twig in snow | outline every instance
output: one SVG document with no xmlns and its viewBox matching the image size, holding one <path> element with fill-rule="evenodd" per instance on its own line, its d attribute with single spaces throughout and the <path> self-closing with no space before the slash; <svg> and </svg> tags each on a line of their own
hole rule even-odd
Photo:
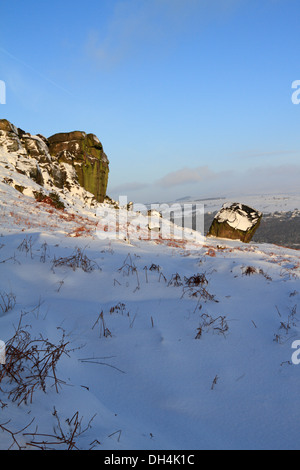
<svg viewBox="0 0 300 470">
<path fill-rule="evenodd" d="M 109 438 L 115 436 L 113 435 L 119 434 L 117 441 L 120 442 L 121 434 L 122 434 L 122 430 L 119 430 L 113 433 L 108 436 Z"/>
<path fill-rule="evenodd" d="M 214 389 L 218 382 L 219 378 L 217 375 L 216 375 L 213 381 L 211 388 L 211 390 L 215 390 Z"/>
<path fill-rule="evenodd" d="M 11 421 L 11 420 L 8 421 L 2 424 L 0 424 L 0 429 L 4 432 L 8 433 L 11 437 L 13 442 L 12 443 L 8 450 L 10 450 L 15 446 L 20 450 L 24 449 L 26 447 L 22 447 L 18 442 L 16 438 L 16 436 L 22 433 L 31 426 L 35 418 L 33 418 L 30 423 L 20 430 L 16 432 L 11 431 L 11 430 L 6 427 Z"/>
</svg>

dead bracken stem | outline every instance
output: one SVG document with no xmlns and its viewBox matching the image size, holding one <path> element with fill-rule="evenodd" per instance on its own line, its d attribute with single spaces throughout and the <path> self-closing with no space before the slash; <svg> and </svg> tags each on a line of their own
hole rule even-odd
<svg viewBox="0 0 300 470">
<path fill-rule="evenodd" d="M 185 284 L 183 287 L 183 292 L 181 298 L 183 298 L 186 294 L 190 297 L 198 298 L 198 303 L 195 310 L 196 310 L 200 302 L 200 299 L 207 301 L 211 301 L 218 302 L 215 298 L 215 296 L 209 293 L 206 288 L 208 281 L 205 274 L 206 273 L 194 275 L 189 278 L 186 277 L 184 278 Z"/>
<path fill-rule="evenodd" d="M 176 274 L 173 274 L 168 284 L 168 286 L 173 286 L 178 287 L 183 286 L 183 284 L 180 276 L 177 272 Z"/>
<path fill-rule="evenodd" d="M 104 312 L 102 311 L 98 317 L 92 328 L 92 331 L 98 323 L 100 326 L 100 331 L 99 336 L 100 338 L 103 337 L 107 338 L 112 336 L 112 335 L 109 329 L 106 327 L 104 319 Z"/>
<path fill-rule="evenodd" d="M 278 314 L 280 318 L 281 316 L 282 318 L 282 316 L 277 306 L 275 306 Z"/>
<path fill-rule="evenodd" d="M 78 268 L 81 268 L 85 272 L 89 273 L 97 269 L 102 270 L 95 261 L 90 260 L 81 248 L 76 248 L 74 254 L 68 257 L 57 258 L 59 259 L 54 258 L 52 264 L 52 270 L 57 267 L 64 267 L 64 266 L 72 268 L 74 271 Z"/>
<path fill-rule="evenodd" d="M 32 248 L 34 243 L 32 239 L 32 236 L 28 237 L 30 238 L 26 237 L 25 238 L 21 244 L 19 245 L 17 249 L 21 252 L 25 252 L 27 257 L 27 255 L 29 252 L 32 259 L 33 256 L 32 251 Z"/>
<path fill-rule="evenodd" d="M 122 370 L 117 367 L 110 364 L 102 361 L 103 358 L 91 357 L 93 358 L 83 358 L 78 360 L 82 363 L 96 364 L 97 365 L 106 366 L 115 370 L 123 374 L 125 374 L 125 371 Z M 106 357 L 108 358 L 104 358 L 104 359 L 108 359 L 111 357 Z"/>
<path fill-rule="evenodd" d="M 113 433 L 108 436 L 110 438 L 117 434 L 118 434 L 118 438 L 117 441 L 120 442 L 121 434 L 122 434 L 122 430 L 119 430 Z"/>
<path fill-rule="evenodd" d="M 216 385 L 217 385 L 219 379 L 220 378 L 216 375 L 213 381 L 211 388 L 212 392 L 214 390 Z"/>
<path fill-rule="evenodd" d="M 110 314 L 116 313 L 120 313 L 120 314 L 124 315 L 124 314 L 126 310 L 126 305 L 124 303 L 120 302 L 119 303 L 110 309 Z M 128 312 L 127 314 L 129 315 Z"/>
<path fill-rule="evenodd" d="M 129 274 L 131 274 L 135 273 L 137 269 L 135 265 L 132 260 L 130 253 L 129 253 L 124 261 L 123 265 L 118 269 L 118 272 L 122 272 L 124 276 L 125 275 L 129 276 Z"/>
<path fill-rule="evenodd" d="M 43 245 L 42 243 L 41 250 L 42 252 L 40 257 L 40 261 L 43 263 L 47 262 L 46 261 L 48 249 L 48 246 L 46 242 Z"/>
<path fill-rule="evenodd" d="M 283 322 L 283 320 L 280 324 L 280 330 L 282 329 L 286 331 L 286 334 L 289 334 L 289 332 L 292 328 L 297 326 L 296 322 L 297 306 L 296 304 L 292 309 L 290 313 L 286 322 Z"/>
<path fill-rule="evenodd" d="M 91 428 L 91 424 L 96 415 L 92 417 L 85 428 L 82 427 L 82 417 L 79 417 L 79 413 L 78 411 L 69 419 L 64 420 L 68 426 L 68 431 L 64 430 L 60 419 L 56 409 L 54 408 L 53 416 L 55 417 L 57 423 L 53 434 L 38 433 L 38 429 L 33 433 L 23 433 L 23 436 L 31 436 L 31 440 L 27 442 L 27 446 L 33 447 L 42 450 L 60 449 L 71 450 L 79 450 L 77 442 L 78 438 Z M 95 440 L 91 445 L 95 446 Z M 96 442 L 100 445 L 99 441 Z"/>
<path fill-rule="evenodd" d="M 159 279 L 159 283 L 162 277 L 165 282 L 166 283 L 167 283 L 167 279 L 166 278 L 162 272 L 160 272 Z"/>
<path fill-rule="evenodd" d="M 1 310 L 3 314 L 13 310 L 16 304 L 16 297 L 12 292 L 8 293 L 4 292 L 1 292 L 0 295 L 0 312 Z"/>
<path fill-rule="evenodd" d="M 118 269 L 118 272 L 122 273 L 124 276 L 128 276 L 131 274 L 135 274 L 137 279 L 137 285 L 134 291 L 135 292 L 140 289 L 140 283 L 139 278 L 138 271 L 136 266 L 132 260 L 130 253 L 129 253 L 124 261 L 123 265 Z"/>
<path fill-rule="evenodd" d="M 195 339 L 200 339 L 202 336 L 204 332 L 208 332 L 211 331 L 214 333 L 223 335 L 225 337 L 227 332 L 229 331 L 229 327 L 225 316 L 221 316 L 214 318 L 211 316 L 207 314 L 202 314 L 200 318 L 200 323 Z"/>
<path fill-rule="evenodd" d="M 130 324 L 130 328 L 133 328 L 134 323 L 137 316 L 137 315 L 136 313 L 133 319 Z"/>
<path fill-rule="evenodd" d="M 21 326 L 23 314 L 22 314 L 14 336 L 6 342 L 6 363 L 0 370 L 0 391 L 8 396 L 8 398 L 20 405 L 23 403 L 32 403 L 34 393 L 38 390 L 42 390 L 46 394 L 47 384 L 52 381 L 57 393 L 60 386 L 65 383 L 57 377 L 56 372 L 58 362 L 63 355 L 69 355 L 67 350 L 68 342 L 65 341 L 65 332 L 62 333 L 62 337 L 58 345 L 52 343 L 41 335 L 37 338 L 32 338 L 26 327 Z"/>
<path fill-rule="evenodd" d="M 0 264 L 3 264 L 9 261 L 13 261 L 15 263 L 13 264 L 18 264 L 18 265 L 22 264 L 17 260 L 15 253 L 14 255 L 4 260 L 0 261 Z"/>
<path fill-rule="evenodd" d="M 8 450 L 11 450 L 14 446 L 19 450 L 25 449 L 25 447 L 20 445 L 16 437 L 17 436 L 24 432 L 24 431 L 30 427 L 33 422 L 35 418 L 33 418 L 30 423 L 20 430 L 13 432 L 6 426 L 12 421 L 10 420 L 2 424 L 0 424 L 0 429 L 4 432 L 8 433 L 11 437 L 12 439 L 12 443 Z"/>
</svg>

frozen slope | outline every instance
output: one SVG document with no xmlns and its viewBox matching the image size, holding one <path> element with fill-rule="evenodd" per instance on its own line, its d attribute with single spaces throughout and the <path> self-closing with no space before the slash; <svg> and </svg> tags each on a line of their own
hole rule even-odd
<svg viewBox="0 0 300 470">
<path fill-rule="evenodd" d="M 178 240 L 142 240 L 138 232 L 132 231 L 126 242 L 96 237 L 96 228 L 102 230 L 93 210 L 80 210 L 79 203 L 72 214 L 60 211 L 20 194 L 8 184 L 0 183 L 1 212 L 0 241 L 0 289 L 2 296 L 0 312 L 0 339 L 8 343 L 18 329 L 27 332 L 32 340 L 42 338 L 55 345 L 65 341 L 67 354 L 63 354 L 57 362 L 56 376 L 59 381 L 56 389 L 51 370 L 45 382 L 45 391 L 36 388 L 26 403 L 14 395 L 12 386 L 5 375 L 0 384 L 0 448 L 68 448 L 61 438 L 61 430 L 66 438 L 73 433 L 77 417 L 83 420 L 74 435 L 75 447 L 111 450 L 144 449 L 299 449 L 300 413 L 298 405 L 300 367 L 292 364 L 292 342 L 300 339 L 299 294 L 300 252 L 268 245 L 258 245 L 199 238 L 192 243 Z M 20 376 L 26 385 L 26 373 Z M 121 220 L 127 214 L 121 211 Z"/>
</svg>

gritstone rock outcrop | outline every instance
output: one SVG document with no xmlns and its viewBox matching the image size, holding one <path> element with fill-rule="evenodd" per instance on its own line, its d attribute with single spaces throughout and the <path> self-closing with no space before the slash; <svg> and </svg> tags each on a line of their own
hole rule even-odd
<svg viewBox="0 0 300 470">
<path fill-rule="evenodd" d="M 80 186 L 93 195 L 97 202 L 101 203 L 105 200 L 109 171 L 109 161 L 98 138 L 94 135 L 79 131 L 56 134 L 47 139 L 39 134 L 34 136 L 13 125 L 7 119 L 1 119 L 0 124 L 0 147 L 4 147 L 7 152 L 17 154 L 16 163 L 16 170 L 32 179 L 41 186 L 45 184 L 62 189 L 71 190 L 73 186 Z"/>
</svg>

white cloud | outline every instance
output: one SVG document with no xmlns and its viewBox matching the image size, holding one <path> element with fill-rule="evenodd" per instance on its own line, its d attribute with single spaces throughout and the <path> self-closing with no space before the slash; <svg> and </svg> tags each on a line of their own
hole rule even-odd
<svg viewBox="0 0 300 470">
<path fill-rule="evenodd" d="M 169 173 L 162 178 L 156 182 L 157 185 L 162 187 L 169 188 L 176 186 L 198 183 L 202 181 L 210 180 L 216 177 L 216 174 L 206 166 L 200 166 L 195 168 L 190 168 L 186 167 L 176 171 Z"/>
<path fill-rule="evenodd" d="M 143 51 L 145 46 L 154 45 L 159 50 L 172 47 L 184 32 L 193 30 L 200 31 L 205 24 L 215 18 L 220 18 L 225 15 L 244 0 L 126 0 L 120 0 L 115 3 L 114 11 L 109 21 L 105 31 L 90 30 L 86 45 L 86 51 L 90 58 L 101 66 L 111 67 L 139 51 Z"/>
</svg>

